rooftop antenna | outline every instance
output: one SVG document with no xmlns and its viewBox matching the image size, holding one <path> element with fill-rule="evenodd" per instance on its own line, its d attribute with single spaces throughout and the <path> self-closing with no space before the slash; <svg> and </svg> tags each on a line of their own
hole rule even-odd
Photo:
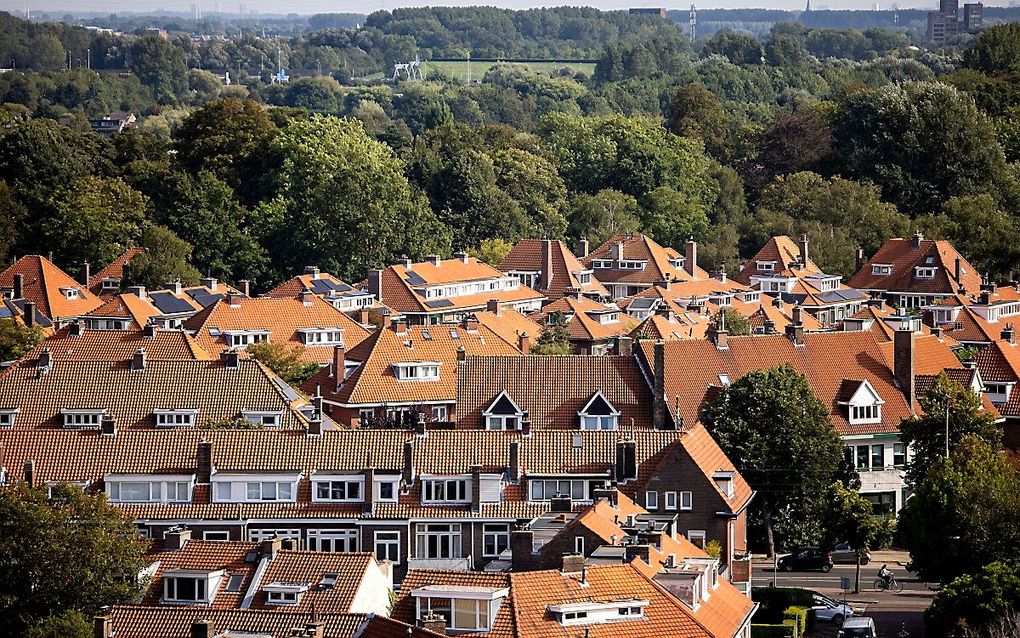
<svg viewBox="0 0 1020 638">
<path fill-rule="evenodd" d="M 695 41 L 696 35 L 696 7 L 692 3 L 689 16 L 689 36 L 692 43 Z"/>
</svg>

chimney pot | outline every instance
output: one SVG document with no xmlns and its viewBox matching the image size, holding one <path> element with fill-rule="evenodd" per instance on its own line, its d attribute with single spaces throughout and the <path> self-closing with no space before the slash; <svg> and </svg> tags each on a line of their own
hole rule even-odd
<svg viewBox="0 0 1020 638">
<path fill-rule="evenodd" d="M 24 277 L 22 273 L 14 273 L 13 276 L 12 299 L 22 299 L 23 295 L 23 287 Z"/>
<path fill-rule="evenodd" d="M 241 292 L 246 298 L 251 296 L 250 292 L 251 288 L 251 281 L 247 279 L 244 279 L 239 282 L 241 288 Z"/>
<path fill-rule="evenodd" d="M 447 621 L 443 616 L 429 612 L 418 621 L 422 629 L 444 636 L 447 635 Z"/>
<path fill-rule="evenodd" d="M 689 239 L 685 245 L 685 252 L 684 269 L 692 279 L 695 275 L 697 266 L 697 244 L 693 239 Z"/>
<path fill-rule="evenodd" d="M 213 638 L 216 634 L 212 621 L 204 619 L 194 620 L 191 629 L 190 638 Z"/>
<path fill-rule="evenodd" d="M 522 354 L 529 354 L 530 350 L 530 336 L 526 333 L 522 332 L 518 334 L 518 348 Z"/>
<path fill-rule="evenodd" d="M 191 539 L 192 535 L 192 530 L 185 528 L 172 528 L 164 534 L 164 550 L 169 551 L 181 551 Z"/>
</svg>

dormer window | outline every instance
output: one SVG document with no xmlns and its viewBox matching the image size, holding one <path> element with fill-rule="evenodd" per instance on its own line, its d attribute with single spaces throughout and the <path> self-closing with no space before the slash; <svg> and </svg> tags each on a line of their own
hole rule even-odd
<svg viewBox="0 0 1020 638">
<path fill-rule="evenodd" d="M 313 502 L 360 502 L 364 499 L 362 489 L 365 480 L 359 476 L 324 476 L 316 475 L 313 479 Z"/>
<path fill-rule="evenodd" d="M 198 409 L 157 409 L 153 411 L 157 427 L 194 427 L 198 411 Z"/>
<path fill-rule="evenodd" d="M 224 575 L 224 571 L 205 572 L 193 570 L 178 569 L 169 571 L 163 576 L 164 588 L 163 603 L 210 603 Z"/>
<path fill-rule="evenodd" d="M 619 430 L 619 422 L 620 412 L 613 407 L 604 396 L 599 390 L 578 413 L 580 420 L 580 429 L 585 430 Z"/>
<path fill-rule="evenodd" d="M 439 615 L 446 619 L 448 629 L 458 632 L 468 631 L 485 632 L 492 630 L 492 623 L 498 612 L 502 602 L 509 594 L 509 589 L 436 584 L 428 585 L 412 590 L 410 595 L 415 599 L 416 609 L 416 616 L 419 620 L 430 614 Z"/>
<path fill-rule="evenodd" d="M 772 261 L 756 261 L 756 268 L 758 272 L 773 273 L 775 269 L 776 262 Z"/>
<path fill-rule="evenodd" d="M 292 502 L 296 501 L 297 485 L 302 474 L 289 475 L 216 473 L 212 478 L 212 490 L 213 502 L 219 503 L 228 502 Z"/>
<path fill-rule="evenodd" d="M 892 266 L 888 264 L 872 264 L 872 275 L 877 276 L 886 276 L 892 274 Z"/>
<path fill-rule="evenodd" d="M 577 279 L 580 284 L 586 285 L 591 283 L 591 279 L 592 271 L 582 271 L 577 273 Z"/>
<path fill-rule="evenodd" d="M 915 279 L 934 279 L 936 274 L 937 268 L 933 267 L 915 267 Z"/>
<path fill-rule="evenodd" d="M 80 298 L 80 292 L 78 288 L 72 287 L 61 287 L 60 290 L 63 294 L 66 300 L 76 300 Z"/>
<path fill-rule="evenodd" d="M 425 381 L 438 380 L 440 377 L 439 372 L 440 362 L 400 362 L 392 364 L 394 375 L 399 381 Z"/>
<path fill-rule="evenodd" d="M 506 392 L 502 391 L 483 413 L 487 430 L 515 430 L 520 429 L 520 424 L 525 414 L 509 396 Z"/>
<path fill-rule="evenodd" d="M 613 261 L 610 259 L 596 259 L 592 261 L 592 269 L 611 269 L 613 266 Z"/>
<path fill-rule="evenodd" d="M 599 323 L 604 325 L 606 324 L 619 323 L 619 312 L 606 312 L 598 314 Z"/>
<path fill-rule="evenodd" d="M 191 494 L 195 479 L 194 475 L 163 475 L 159 476 L 143 475 L 118 475 L 112 474 L 104 477 L 105 490 L 110 502 L 135 503 L 187 503 L 191 501 Z"/>
<path fill-rule="evenodd" d="M 223 330 L 222 334 L 228 346 L 232 348 L 243 349 L 252 344 L 269 341 L 270 331 L 266 330 Z"/>
<path fill-rule="evenodd" d="M 644 609 L 649 605 L 649 601 L 641 599 L 624 599 L 624 600 L 604 602 L 600 601 L 568 603 L 548 606 L 548 612 L 563 626 L 642 620 L 645 619 Z"/>
<path fill-rule="evenodd" d="M 851 424 L 874 424 L 881 423 L 882 419 L 881 407 L 884 402 L 868 381 L 844 381 L 844 386 L 841 390 L 841 394 L 850 395 L 848 400 L 840 402 L 848 406 L 848 419 Z"/>
<path fill-rule="evenodd" d="M 64 428 L 99 428 L 102 418 L 107 412 L 105 409 L 62 409 L 61 413 Z"/>
<path fill-rule="evenodd" d="M 685 261 L 685 257 L 675 257 L 669 259 L 669 265 L 673 268 L 678 270 L 683 269 Z"/>
<path fill-rule="evenodd" d="M 101 282 L 101 290 L 104 292 L 108 292 L 112 291 L 119 290 L 121 285 L 121 281 L 120 278 L 106 277 Z"/>
<path fill-rule="evenodd" d="M 13 427 L 15 421 L 16 415 L 20 412 L 20 408 L 7 408 L 5 409 L 0 409 L 0 428 L 8 428 Z"/>
<path fill-rule="evenodd" d="M 467 484 L 467 479 L 457 477 L 422 479 L 422 501 L 426 503 L 461 503 L 470 501 L 470 496 Z"/>
<path fill-rule="evenodd" d="M 625 270 L 644 270 L 647 263 L 647 260 L 619 260 L 619 268 Z"/>
<path fill-rule="evenodd" d="M 280 427 L 282 421 L 283 411 L 258 411 L 246 410 L 241 413 L 242 417 L 255 425 L 267 428 L 276 428 Z"/>
<path fill-rule="evenodd" d="M 341 328 L 304 328 L 297 330 L 304 345 L 343 345 Z"/>
<path fill-rule="evenodd" d="M 713 473 L 712 478 L 723 494 L 728 498 L 732 498 L 734 494 L 734 482 L 735 472 L 731 471 L 721 470 Z"/>
<path fill-rule="evenodd" d="M 266 592 L 266 603 L 269 605 L 299 605 L 302 595 L 309 590 L 309 584 L 292 584 L 288 583 L 274 582 L 264 586 L 262 590 Z"/>
</svg>

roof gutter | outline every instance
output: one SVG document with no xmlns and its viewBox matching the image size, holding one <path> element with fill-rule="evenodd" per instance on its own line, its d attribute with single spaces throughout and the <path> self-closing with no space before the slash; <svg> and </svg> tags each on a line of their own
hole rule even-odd
<svg viewBox="0 0 1020 638">
<path fill-rule="evenodd" d="M 717 511 L 715 515 L 726 518 L 736 518 L 746 510 L 753 500 L 758 491 L 752 491 L 750 496 L 742 505 L 739 509 L 730 512 L 724 511 Z"/>
</svg>

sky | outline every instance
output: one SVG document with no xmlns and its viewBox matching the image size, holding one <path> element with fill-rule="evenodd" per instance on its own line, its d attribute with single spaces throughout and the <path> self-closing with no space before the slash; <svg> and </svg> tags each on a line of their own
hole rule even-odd
<svg viewBox="0 0 1020 638">
<path fill-rule="evenodd" d="M 248 9 L 266 13 L 292 13 L 347 12 L 366 13 L 380 9 L 391 9 L 402 6 L 442 5 L 451 6 L 490 5 L 516 9 L 540 6 L 558 6 L 572 2 L 545 2 L 538 0 L 444 0 L 430 2 L 421 0 L 200 0 L 203 11 L 214 11 L 218 5 L 221 11 L 236 13 L 241 3 Z M 22 16 L 26 1 L 31 3 L 31 11 L 81 11 L 114 12 L 123 11 L 142 12 L 160 9 L 171 11 L 191 11 L 195 0 L 0 0 L 0 9 Z M 804 0 L 707 0 L 703 6 L 695 0 L 699 8 L 725 8 L 762 7 L 786 9 L 803 9 Z M 649 2 L 618 0 L 589 0 L 581 4 L 605 10 L 624 9 L 635 6 L 662 6 L 653 0 Z M 825 0 L 818 2 L 832 9 L 874 9 L 875 0 Z M 902 0 L 897 3 L 900 8 L 937 8 L 937 0 Z M 879 9 L 889 9 L 894 0 L 879 0 Z M 667 8 L 688 8 L 686 1 L 680 5 L 666 4 Z M 1005 2 L 986 2 L 987 5 L 1007 4 Z"/>
</svg>

